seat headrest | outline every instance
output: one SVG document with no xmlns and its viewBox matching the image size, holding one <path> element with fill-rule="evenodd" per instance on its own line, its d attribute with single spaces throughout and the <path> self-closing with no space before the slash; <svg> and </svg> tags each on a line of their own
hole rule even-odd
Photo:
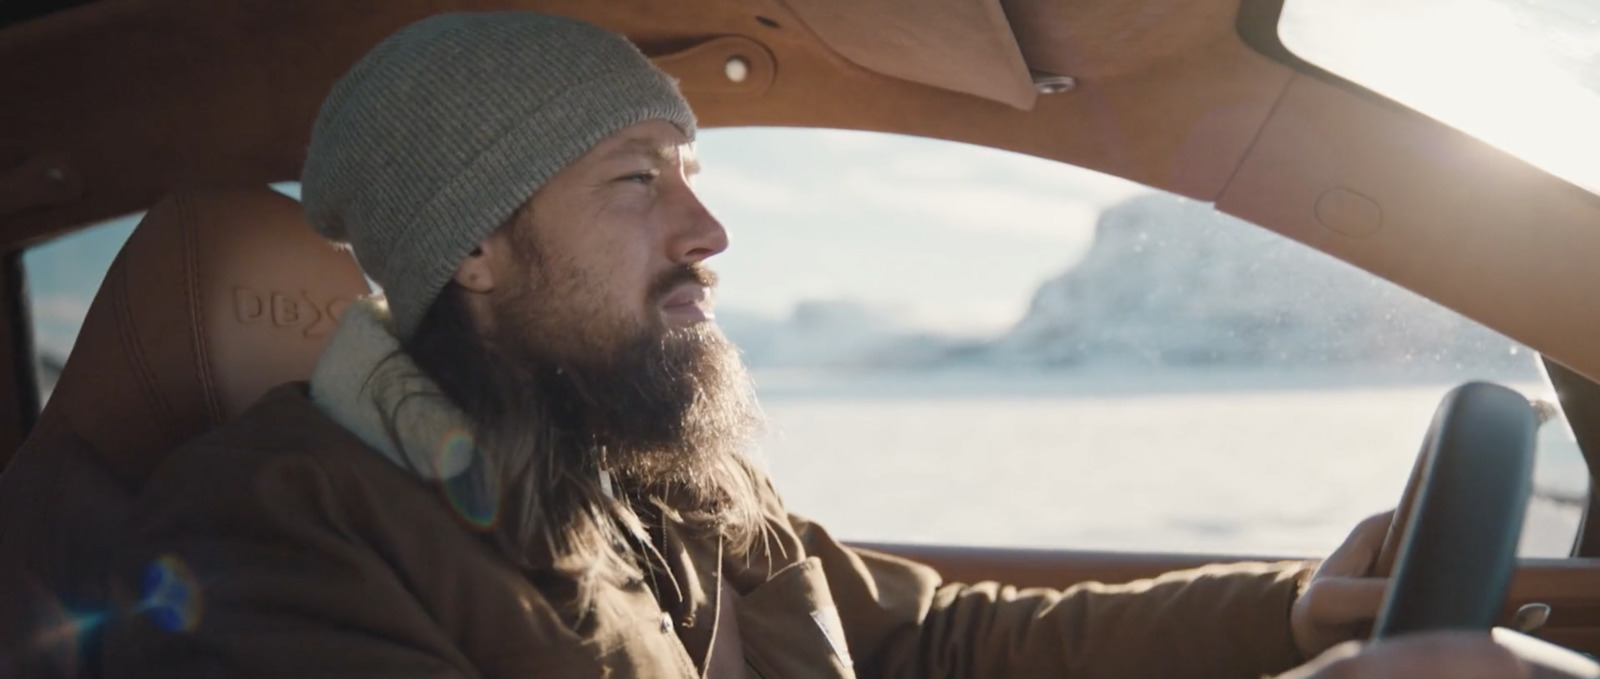
<svg viewBox="0 0 1600 679">
<path fill-rule="evenodd" d="M 76 343 L 40 421 L 60 416 L 119 479 L 138 488 L 172 448 L 229 420 L 275 385 L 308 378 L 344 307 L 370 290 L 352 256 L 316 235 L 306 223 L 298 202 L 262 187 L 238 190 L 191 190 L 176 192 L 149 211 L 114 261 L 89 310 Z"/>
</svg>

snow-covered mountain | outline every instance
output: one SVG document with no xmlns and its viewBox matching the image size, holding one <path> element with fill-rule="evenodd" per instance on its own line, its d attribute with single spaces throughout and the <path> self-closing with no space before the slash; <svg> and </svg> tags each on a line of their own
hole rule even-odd
<svg viewBox="0 0 1600 679">
<path fill-rule="evenodd" d="M 1467 369 L 1502 375 L 1532 371 L 1533 361 L 1527 350 L 1477 324 L 1390 283 L 1302 245 L 1217 212 L 1207 204 L 1163 194 L 1147 194 L 1107 210 L 1099 220 L 1093 244 L 1080 262 L 1039 288 L 1025 317 L 1002 336 L 981 342 L 918 331 L 883 311 L 847 302 L 810 302 L 799 305 L 790 319 L 779 320 L 724 313 L 723 326 L 753 366 L 893 367 L 995 366 L 1026 367 L 1124 366 L 1132 369 L 1174 367 L 1327 367 L 1426 372 Z"/>
<path fill-rule="evenodd" d="M 1342 365 L 1425 370 L 1463 366 L 1493 368 L 1532 366 L 1530 357 L 1510 340 L 1397 286 L 1305 246 L 1213 210 L 1209 204 L 1153 193 L 1109 209 L 1098 222 L 1094 244 L 1080 263 L 1038 289 L 1027 316 L 993 346 L 994 359 L 1030 364 L 1241 365 Z"/>
</svg>

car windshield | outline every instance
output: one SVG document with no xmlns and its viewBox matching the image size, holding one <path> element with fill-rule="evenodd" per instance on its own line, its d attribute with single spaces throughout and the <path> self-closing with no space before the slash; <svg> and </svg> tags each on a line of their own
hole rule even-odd
<svg viewBox="0 0 1600 679">
<path fill-rule="evenodd" d="M 1600 4 L 1590 0 L 1286 0 L 1279 28 L 1281 42 L 1299 57 L 1481 139 L 1589 191 L 1600 194 Z"/>
</svg>

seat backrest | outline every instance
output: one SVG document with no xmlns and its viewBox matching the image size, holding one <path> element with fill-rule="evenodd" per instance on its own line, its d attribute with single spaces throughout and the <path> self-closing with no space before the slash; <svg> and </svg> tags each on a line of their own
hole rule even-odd
<svg viewBox="0 0 1600 679">
<path fill-rule="evenodd" d="M 106 603 L 104 568 L 119 527 L 143 483 L 173 448 L 229 420 L 278 383 L 307 379 L 343 308 L 369 289 L 352 257 L 311 232 L 296 201 L 264 188 L 247 190 L 186 190 L 171 195 L 147 213 L 112 264 L 88 312 L 79 337 L 36 426 L 0 478 L 0 676 L 87 676 L 95 673 L 82 662 L 84 639 L 92 639 Z"/>
</svg>

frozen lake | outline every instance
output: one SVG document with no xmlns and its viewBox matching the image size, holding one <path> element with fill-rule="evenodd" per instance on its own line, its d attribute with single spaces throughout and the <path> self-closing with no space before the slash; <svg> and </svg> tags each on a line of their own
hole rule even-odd
<svg viewBox="0 0 1600 679">
<path fill-rule="evenodd" d="M 1190 374 L 1132 378 L 1072 375 L 895 375 L 857 376 L 756 372 L 757 383 L 773 428 L 762 453 L 791 510 L 821 522 L 840 537 L 860 540 L 1077 549 L 1321 556 L 1339 544 L 1356 521 L 1396 504 L 1432 414 L 1451 382 L 1397 381 L 1388 384 L 1330 376 Z M 1556 497 L 1582 497 L 1588 475 L 1563 421 L 1543 430 L 1536 484 Z M 1524 555 L 1565 555 L 1577 528 L 1579 510 L 1569 501 L 1535 500 L 1524 536 Z M 1543 384 L 1511 384 L 1528 396 L 1544 395 Z"/>
</svg>

